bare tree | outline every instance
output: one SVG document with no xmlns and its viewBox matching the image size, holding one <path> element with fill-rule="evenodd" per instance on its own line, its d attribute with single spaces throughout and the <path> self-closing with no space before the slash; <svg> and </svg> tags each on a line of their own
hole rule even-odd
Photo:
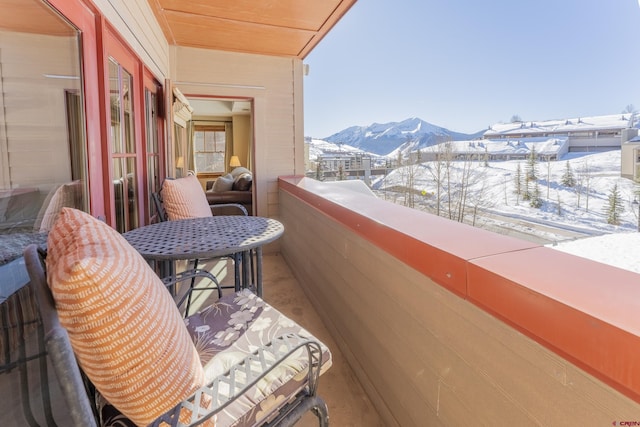
<svg viewBox="0 0 640 427">
<path fill-rule="evenodd" d="M 440 216 L 443 197 L 443 193 L 445 186 L 445 182 L 446 170 L 450 167 L 452 156 L 452 148 L 450 143 L 442 143 L 437 146 L 436 154 L 436 159 L 429 163 L 428 167 L 434 182 L 436 189 L 435 193 L 436 197 L 435 204 L 436 215 Z"/>
<path fill-rule="evenodd" d="M 627 114 L 632 114 L 636 112 L 636 110 L 633 104 L 628 104 L 622 112 L 624 114 L 629 113 Z"/>
<path fill-rule="evenodd" d="M 418 168 L 418 164 L 412 163 L 406 166 L 405 165 L 406 173 L 405 196 L 405 206 L 413 208 L 415 207 L 415 195 L 416 197 L 415 181 L 416 173 Z"/>
<path fill-rule="evenodd" d="M 480 188 L 469 193 L 467 204 L 469 206 L 471 217 L 471 225 L 476 226 L 476 222 L 480 211 L 492 207 L 495 203 L 493 198 L 487 195 L 488 189 L 487 180 L 483 178 L 487 175 L 486 169 L 482 169 L 476 168 L 475 170 L 476 174 L 474 174 L 473 179 L 474 182 L 480 182 Z M 506 181 L 505 183 L 505 198 L 506 196 Z"/>
<path fill-rule="evenodd" d="M 414 208 L 416 195 L 415 182 L 416 174 L 419 166 L 411 161 L 411 156 L 405 161 L 401 152 L 399 150 L 398 155 L 398 167 L 395 172 L 399 175 L 400 188 L 403 196 L 404 206 Z"/>
<path fill-rule="evenodd" d="M 458 207 L 456 217 L 455 219 L 459 222 L 464 222 L 465 212 L 467 206 L 467 200 L 470 183 L 470 178 L 472 169 L 473 161 L 473 156 L 465 156 L 462 164 L 461 173 L 459 181 L 459 196 L 457 202 Z"/>
<path fill-rule="evenodd" d="M 317 160 L 316 169 L 316 180 L 321 181 L 325 180 L 324 179 L 324 173 L 322 164 L 322 160 L 320 158 Z"/>
<path fill-rule="evenodd" d="M 549 200 L 550 196 L 549 194 L 550 190 L 550 183 L 551 179 L 550 179 L 552 164 L 550 158 L 551 156 L 546 156 L 547 177 L 547 192 L 546 199 Z"/>
<path fill-rule="evenodd" d="M 589 197 L 591 181 L 591 176 L 589 163 L 586 159 L 583 165 L 577 172 L 576 184 L 574 188 L 576 192 L 577 200 L 577 207 L 580 208 L 581 198 L 581 194 L 584 193 L 586 202 L 586 211 L 589 212 Z"/>
<path fill-rule="evenodd" d="M 445 142 L 445 157 L 444 161 L 445 175 L 445 180 L 447 192 L 448 215 L 449 219 L 452 219 L 452 176 L 451 178 L 452 169 L 453 151 L 451 142 Z"/>
</svg>

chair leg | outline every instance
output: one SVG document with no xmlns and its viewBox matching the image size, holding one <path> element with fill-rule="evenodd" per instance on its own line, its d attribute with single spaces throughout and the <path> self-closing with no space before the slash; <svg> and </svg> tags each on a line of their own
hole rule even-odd
<svg viewBox="0 0 640 427">
<path fill-rule="evenodd" d="M 311 410 L 315 414 L 319 421 L 319 427 L 329 427 L 329 422 L 328 409 L 325 402 L 318 396 L 316 396 L 316 400 L 315 405 Z"/>
<path fill-rule="evenodd" d="M 192 296 L 194 287 L 195 287 L 195 278 L 194 276 L 191 280 L 188 298 L 187 297 L 187 302 L 185 312 L 188 316 Z M 195 258 L 194 262 L 194 266 L 193 269 L 195 270 L 197 269 L 199 260 Z"/>
<path fill-rule="evenodd" d="M 241 280 L 240 265 L 242 261 L 242 257 L 241 253 L 235 253 L 234 255 L 233 253 L 234 270 L 235 278 L 234 276 L 235 291 L 237 292 L 241 290 L 242 286 Z"/>
<path fill-rule="evenodd" d="M 264 426 L 271 427 L 292 427 L 303 417 L 306 412 L 311 411 L 318 418 L 319 426 L 322 427 L 329 427 L 329 418 L 327 406 L 323 399 L 317 395 L 310 395 L 298 395 L 295 401 L 289 407 L 284 409 L 285 413 L 268 423 L 265 423 Z"/>
</svg>

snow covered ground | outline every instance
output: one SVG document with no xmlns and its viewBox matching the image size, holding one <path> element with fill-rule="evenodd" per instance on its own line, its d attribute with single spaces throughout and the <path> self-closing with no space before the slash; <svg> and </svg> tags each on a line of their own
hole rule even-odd
<svg viewBox="0 0 640 427">
<path fill-rule="evenodd" d="M 565 241 L 551 247 L 557 250 L 565 252 L 585 258 L 591 259 L 602 263 L 640 273 L 640 233 L 634 232 L 629 233 L 619 233 L 581 239 L 573 241 Z"/>
<path fill-rule="evenodd" d="M 476 162 L 472 163 L 469 181 L 470 189 L 467 206 L 477 205 L 480 209 L 514 220 L 505 222 L 503 226 L 522 227 L 521 220 L 540 225 L 530 232 L 543 234 L 547 241 L 555 242 L 551 247 L 581 256 L 635 271 L 640 273 L 640 235 L 637 231 L 638 223 L 639 205 L 633 203 L 640 186 L 629 179 L 620 177 L 620 150 L 601 153 L 570 153 L 557 161 L 537 163 L 538 187 L 543 203 L 541 208 L 534 208 L 515 193 L 516 172 L 519 164 L 523 175 L 526 169 L 526 161 L 516 161 Z M 433 163 L 427 162 L 421 164 L 397 169 L 373 183 L 373 188 L 379 192 L 404 186 L 411 174 L 416 197 L 416 207 L 433 205 L 436 189 Z M 616 183 L 624 210 L 620 215 L 620 225 L 607 224 L 607 211 L 608 199 Z M 566 170 L 568 162 L 579 186 L 573 188 L 562 185 L 562 177 Z M 451 175 L 460 177 L 464 174 L 465 162 L 456 162 Z M 570 236 L 571 231 L 580 231 L 582 235 L 600 236 L 578 239 Z M 555 232 L 544 225 L 549 225 L 568 232 Z"/>
</svg>

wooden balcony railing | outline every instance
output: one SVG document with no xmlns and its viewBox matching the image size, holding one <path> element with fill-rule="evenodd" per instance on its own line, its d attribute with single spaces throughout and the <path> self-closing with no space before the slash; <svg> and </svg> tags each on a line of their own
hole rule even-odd
<svg viewBox="0 0 640 427">
<path fill-rule="evenodd" d="M 462 425 L 468 423 L 494 425 L 558 425 L 562 424 L 605 425 L 640 419 L 640 321 L 640 275 L 620 269 L 413 210 L 328 183 L 300 177 L 279 178 L 280 220 L 286 225 L 280 248 L 291 269 L 321 316 L 387 425 Z"/>
</svg>

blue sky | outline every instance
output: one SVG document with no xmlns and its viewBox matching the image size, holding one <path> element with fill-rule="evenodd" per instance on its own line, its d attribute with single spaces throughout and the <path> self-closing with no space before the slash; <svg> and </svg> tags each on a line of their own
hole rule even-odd
<svg viewBox="0 0 640 427">
<path fill-rule="evenodd" d="M 636 49 L 640 44 L 640 7 L 637 0 L 493 0 L 486 2 L 466 0 L 359 0 L 333 29 L 303 61 L 310 66 L 310 74 L 304 78 L 305 136 L 324 138 L 351 126 L 400 121 L 413 116 L 455 131 L 473 133 L 499 122 L 507 122 L 516 114 L 526 121 L 569 118 L 620 113 L 630 103 L 640 110 L 640 52 Z"/>
</svg>

